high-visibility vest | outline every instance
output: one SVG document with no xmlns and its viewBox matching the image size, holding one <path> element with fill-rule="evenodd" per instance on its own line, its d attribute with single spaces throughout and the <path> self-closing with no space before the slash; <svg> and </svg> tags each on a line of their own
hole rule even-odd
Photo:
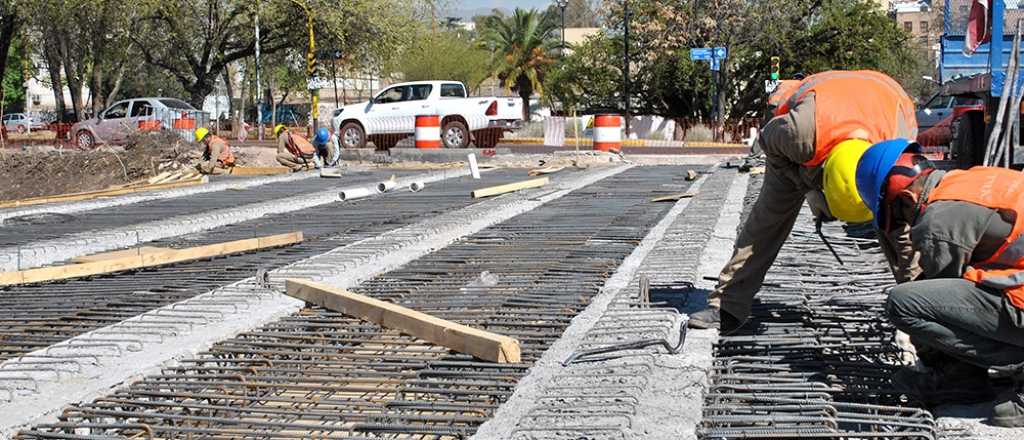
<svg viewBox="0 0 1024 440">
<path fill-rule="evenodd" d="M 316 151 L 315 147 L 305 138 L 286 131 L 285 135 L 288 136 L 287 146 L 290 153 L 300 158 L 311 158 L 315 155 Z"/>
<path fill-rule="evenodd" d="M 814 167 L 820 165 L 837 145 L 846 140 L 855 138 L 874 143 L 897 138 L 915 139 L 917 135 L 917 126 L 914 103 L 898 83 L 885 74 L 872 71 L 829 71 L 810 76 L 804 79 L 797 90 L 776 111 L 776 116 L 786 114 L 813 93 L 815 98 L 815 155 L 803 166 Z"/>
<path fill-rule="evenodd" d="M 989 259 L 974 264 L 963 274 L 963 278 L 980 285 L 1003 290 L 1013 305 L 1020 309 L 1024 309 L 1024 174 L 1010 169 L 989 167 L 976 167 L 969 170 L 952 171 L 945 175 L 938 186 L 929 194 L 928 204 L 940 201 L 960 201 L 1015 214 L 1015 223 L 1005 242 L 1001 246 Z"/>
<path fill-rule="evenodd" d="M 793 93 L 798 89 L 802 82 L 799 80 L 782 80 L 768 98 L 768 104 L 770 107 L 777 108 L 782 105 L 785 101 L 789 100 Z"/>
<path fill-rule="evenodd" d="M 235 157 L 228 143 L 223 139 L 214 135 L 207 135 L 210 137 L 208 149 L 212 149 L 212 145 L 216 143 L 220 143 L 222 148 L 217 160 L 226 167 L 233 166 L 235 163 Z"/>
</svg>

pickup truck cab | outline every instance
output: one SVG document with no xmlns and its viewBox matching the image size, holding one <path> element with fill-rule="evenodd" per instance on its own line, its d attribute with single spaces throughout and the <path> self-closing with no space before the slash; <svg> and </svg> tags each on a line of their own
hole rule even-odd
<svg viewBox="0 0 1024 440">
<path fill-rule="evenodd" d="M 506 132 L 521 126 L 522 102 L 519 98 L 469 97 L 465 86 L 461 82 L 447 81 L 422 81 L 396 84 L 385 89 L 377 94 L 369 101 L 343 107 L 335 111 L 332 124 L 340 145 L 344 148 L 364 148 L 368 142 L 372 142 L 380 149 L 390 149 L 401 140 L 414 135 L 416 115 L 437 115 L 441 117 L 442 143 L 446 148 L 467 148 L 471 142 L 481 148 L 493 148 Z"/>
</svg>

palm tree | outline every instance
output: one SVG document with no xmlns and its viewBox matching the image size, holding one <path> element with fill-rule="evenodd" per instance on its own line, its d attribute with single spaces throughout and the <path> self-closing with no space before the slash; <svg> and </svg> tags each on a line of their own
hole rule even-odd
<svg viewBox="0 0 1024 440">
<path fill-rule="evenodd" d="M 535 9 L 527 10 L 517 8 L 510 17 L 499 13 L 487 17 L 480 38 L 481 46 L 492 50 L 496 53 L 491 68 L 492 72 L 507 90 L 516 92 L 523 100 L 523 120 L 529 123 L 531 113 L 529 107 L 530 97 L 536 92 L 542 94 L 544 77 L 548 69 L 552 67 L 558 58 L 560 43 L 556 18 L 553 14 L 540 12 Z"/>
</svg>

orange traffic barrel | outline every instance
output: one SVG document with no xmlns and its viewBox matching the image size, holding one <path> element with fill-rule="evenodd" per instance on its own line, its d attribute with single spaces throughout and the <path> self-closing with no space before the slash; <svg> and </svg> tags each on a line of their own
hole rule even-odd
<svg viewBox="0 0 1024 440">
<path fill-rule="evenodd" d="M 622 134 L 621 123 L 622 119 L 620 115 L 596 115 L 594 122 L 594 149 L 598 151 L 605 151 L 620 152 L 622 145 Z"/>
<path fill-rule="evenodd" d="M 436 149 L 441 148 L 442 144 L 441 139 L 441 130 L 440 117 L 437 115 L 417 115 L 415 122 L 415 146 L 419 149 Z"/>
</svg>

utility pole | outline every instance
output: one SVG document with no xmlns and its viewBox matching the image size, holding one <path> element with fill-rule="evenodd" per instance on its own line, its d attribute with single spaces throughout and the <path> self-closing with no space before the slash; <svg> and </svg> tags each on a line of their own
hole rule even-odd
<svg viewBox="0 0 1024 440">
<path fill-rule="evenodd" d="M 256 0 L 256 8 L 254 20 L 255 28 L 255 66 L 257 105 L 257 118 L 256 125 L 258 133 L 258 140 L 262 141 L 264 137 L 264 132 L 262 124 L 263 118 L 262 114 L 263 96 L 260 78 L 260 36 L 259 13 L 259 0 Z M 244 120 L 244 109 L 243 114 L 240 120 Z"/>
<path fill-rule="evenodd" d="M 629 53 L 630 41 L 630 29 L 631 13 L 629 9 L 629 4 L 628 0 L 623 0 L 624 12 L 624 70 L 624 88 L 625 128 L 625 135 L 627 139 L 630 134 L 630 116 L 631 112 L 630 79 L 630 57 Z"/>
<path fill-rule="evenodd" d="M 338 48 L 333 51 L 332 70 L 333 82 L 334 90 L 334 94 L 336 107 L 340 107 L 339 100 L 338 88 L 337 75 L 337 64 L 341 57 L 341 52 Z"/>
<path fill-rule="evenodd" d="M 316 85 L 311 82 L 315 78 L 316 60 L 316 49 L 314 27 L 314 18 L 312 12 L 306 4 L 297 0 L 291 1 L 302 8 L 306 15 L 307 27 L 309 41 L 306 57 L 307 64 L 306 69 L 307 76 L 310 81 L 309 87 L 311 103 L 311 110 L 310 114 L 312 121 L 312 129 L 315 133 L 318 127 L 319 108 L 319 89 L 311 87 Z"/>
</svg>

